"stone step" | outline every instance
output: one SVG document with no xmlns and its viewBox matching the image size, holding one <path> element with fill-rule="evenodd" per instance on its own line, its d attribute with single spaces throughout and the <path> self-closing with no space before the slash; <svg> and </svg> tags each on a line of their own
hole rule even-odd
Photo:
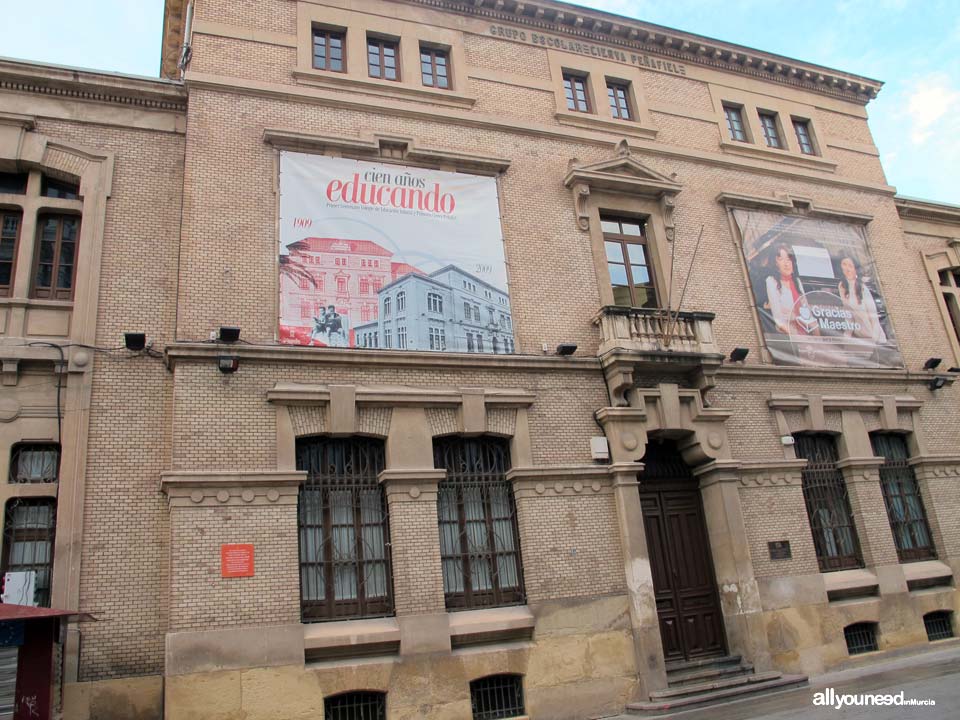
<svg viewBox="0 0 960 720">
<path fill-rule="evenodd" d="M 667 662 L 665 666 L 666 673 L 668 677 L 676 673 L 708 667 L 717 667 L 735 665 L 740 665 L 742 658 L 740 655 L 728 655 L 724 656 L 715 656 L 691 660 Z"/>
<path fill-rule="evenodd" d="M 651 701 L 656 701 L 689 696 L 722 689 L 748 685 L 781 678 L 782 674 L 778 670 L 755 674 L 743 674 L 702 683 L 670 688 L 651 692 L 650 695 Z"/>
<path fill-rule="evenodd" d="M 720 679 L 737 675 L 745 675 L 752 674 L 754 670 L 753 665 L 745 662 L 738 665 L 726 665 L 718 667 L 708 667 L 687 671 L 682 673 L 676 672 L 668 676 L 668 686 L 672 688 L 709 681 L 713 679 Z"/>
<path fill-rule="evenodd" d="M 627 715 L 635 717 L 656 717 L 676 711 L 715 705 L 748 697 L 794 689 L 807 685 L 808 681 L 807 676 L 797 675 L 785 675 L 774 679 L 719 689 L 688 696 L 628 704 L 625 711 Z"/>
</svg>

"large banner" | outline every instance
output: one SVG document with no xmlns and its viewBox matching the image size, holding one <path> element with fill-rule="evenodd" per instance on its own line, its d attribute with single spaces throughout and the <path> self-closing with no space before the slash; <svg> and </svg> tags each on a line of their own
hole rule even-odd
<svg viewBox="0 0 960 720">
<path fill-rule="evenodd" d="M 903 365 L 879 286 L 874 262 L 867 247 L 863 226 L 741 209 L 734 209 L 734 215 L 739 227 L 754 298 L 767 346 L 777 364 L 837 367 L 899 368 Z"/>
<path fill-rule="evenodd" d="M 496 182 L 490 177 L 289 152 L 280 153 L 280 309 L 279 336 L 282 343 L 317 346 L 486 353 L 513 353 L 514 345 Z"/>
</svg>

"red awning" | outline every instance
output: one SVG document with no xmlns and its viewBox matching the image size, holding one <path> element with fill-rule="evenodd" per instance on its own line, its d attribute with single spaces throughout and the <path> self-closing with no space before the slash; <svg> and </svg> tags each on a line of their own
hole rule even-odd
<svg viewBox="0 0 960 720">
<path fill-rule="evenodd" d="M 75 611 L 20 605 L 0 603 L 0 622 L 18 620 L 28 620 L 57 617 L 80 621 L 91 621 L 95 619 L 92 615 Z"/>
</svg>

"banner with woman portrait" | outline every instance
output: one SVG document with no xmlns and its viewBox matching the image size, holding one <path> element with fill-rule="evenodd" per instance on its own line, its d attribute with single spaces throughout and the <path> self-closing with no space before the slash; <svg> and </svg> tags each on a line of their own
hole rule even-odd
<svg viewBox="0 0 960 720">
<path fill-rule="evenodd" d="M 755 303 L 767 346 L 776 364 L 832 367 L 901 368 L 903 363 L 878 283 L 874 261 L 867 246 L 864 228 L 859 225 L 754 210 L 734 209 L 733 213 L 740 230 L 743 249 Z"/>
</svg>

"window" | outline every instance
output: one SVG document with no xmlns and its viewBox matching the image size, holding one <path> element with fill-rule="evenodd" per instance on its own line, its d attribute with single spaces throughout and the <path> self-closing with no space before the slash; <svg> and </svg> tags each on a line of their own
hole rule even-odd
<svg viewBox="0 0 960 720">
<path fill-rule="evenodd" d="M 472 438 L 444 437 L 434 439 L 434 467 L 446 469 L 448 475 L 438 486 L 438 510 L 443 580 L 447 609 L 462 609 L 517 604 L 524 601 L 522 574 L 515 506 L 512 488 L 504 476 L 510 464 L 508 443 L 505 439 L 489 437 Z"/>
<path fill-rule="evenodd" d="M 22 443 L 14 446 L 9 469 L 9 482 L 14 484 L 25 483 L 52 483 L 57 482 L 58 476 L 60 453 L 58 444 L 49 443 Z"/>
<path fill-rule="evenodd" d="M 946 639 L 954 637 L 954 633 L 952 623 L 952 612 L 944 610 L 927 613 L 923 618 L 929 642 Z"/>
<path fill-rule="evenodd" d="M 344 52 L 345 33 L 341 31 L 335 31 L 318 28 L 313 28 L 313 68 L 321 70 L 328 70 L 336 72 L 345 72 Z"/>
<path fill-rule="evenodd" d="M 79 233 L 80 220 L 77 216 L 57 215 L 49 215 L 38 218 L 38 231 L 34 276 L 33 297 L 69 300 L 73 298 L 76 247 Z"/>
<path fill-rule="evenodd" d="M 431 326 L 429 329 L 429 344 L 430 350 L 445 350 L 445 332 L 443 328 Z"/>
<path fill-rule="evenodd" d="M 369 294 L 370 290 L 370 286 L 369 279 L 365 277 L 361 277 L 359 280 L 359 294 Z"/>
<path fill-rule="evenodd" d="M 427 297 L 428 309 L 429 312 L 438 313 L 443 313 L 443 303 L 441 295 L 434 293 L 428 293 Z"/>
<path fill-rule="evenodd" d="M 383 441 L 364 438 L 337 439 L 322 437 L 297 439 L 296 452 L 297 469 L 308 473 L 299 494 L 298 514 L 302 620 L 309 621 L 381 616 L 392 613 L 392 576 L 388 542 L 389 532 L 385 495 L 377 477 L 385 466 Z"/>
<path fill-rule="evenodd" d="M 383 301 L 383 317 L 388 319 L 391 315 L 391 308 L 392 302 L 390 297 L 386 297 Z"/>
<path fill-rule="evenodd" d="M 405 311 L 405 291 L 399 291 L 396 296 L 396 309 L 398 314 Z"/>
<path fill-rule="evenodd" d="M 20 211 L 0 210 L 0 297 L 10 296 L 12 291 L 21 222 L 21 215 Z"/>
<path fill-rule="evenodd" d="M 476 335 L 477 349 L 478 352 L 484 352 L 483 336 L 479 333 Z"/>
<path fill-rule="evenodd" d="M 939 271 L 940 284 L 942 296 L 950 317 L 955 339 L 960 343 L 960 268 L 949 268 Z"/>
<path fill-rule="evenodd" d="M 760 111 L 759 116 L 761 127 L 765 141 L 768 147 L 775 148 L 781 148 L 782 144 L 778 129 L 777 115 L 774 113 Z"/>
<path fill-rule="evenodd" d="M 28 173 L 16 173 L 0 172 L 0 194 L 25 194 L 27 189 Z"/>
<path fill-rule="evenodd" d="M 591 112 L 588 89 L 587 91 L 587 77 L 570 73 L 563 73 L 563 80 L 568 110 L 579 112 L 587 113 Z"/>
<path fill-rule="evenodd" d="M 474 314 L 475 322 L 479 324 L 482 320 L 480 307 L 478 304 L 474 304 Z"/>
<path fill-rule="evenodd" d="M 384 349 L 392 349 L 392 335 L 390 329 L 384 329 Z"/>
<path fill-rule="evenodd" d="M 349 276 L 345 275 L 339 275 L 336 277 L 337 287 L 337 291 L 338 295 L 346 295 L 348 292 L 348 284 Z"/>
<path fill-rule="evenodd" d="M 440 89 L 449 89 L 449 51 L 421 46 L 420 51 L 421 74 L 423 85 Z"/>
<path fill-rule="evenodd" d="M 41 195 L 45 197 L 72 200 L 78 199 L 79 195 L 79 186 L 74 183 L 56 180 L 43 175 L 41 186 Z"/>
<path fill-rule="evenodd" d="M 654 308 L 658 306 L 652 266 L 650 262 L 643 221 L 627 218 L 601 217 L 601 225 L 604 236 L 604 244 L 615 304 L 621 306 Z"/>
<path fill-rule="evenodd" d="M 468 332 L 466 335 L 466 346 L 467 352 L 473 352 L 475 348 L 473 338 L 473 334 Z"/>
<path fill-rule="evenodd" d="M 335 695 L 324 699 L 324 720 L 386 720 L 386 694 L 381 692 L 367 691 L 356 691 Z"/>
<path fill-rule="evenodd" d="M 24 571 L 35 572 L 35 602 L 42 607 L 49 607 L 55 531 L 56 500 L 52 498 L 18 498 L 9 501 L 6 507 L 2 558 L 0 573 Z M 32 604 L 26 598 L 23 604 Z"/>
<path fill-rule="evenodd" d="M 464 317 L 465 321 L 472 321 L 472 308 L 469 302 L 464 302 Z"/>
<path fill-rule="evenodd" d="M 608 81 L 607 85 L 608 97 L 610 105 L 611 114 L 614 119 L 633 120 L 629 105 L 629 85 L 624 83 L 612 81 Z"/>
<path fill-rule="evenodd" d="M 494 354 L 498 354 L 499 352 L 499 343 L 498 338 L 494 337 L 492 339 L 492 349 Z"/>
<path fill-rule="evenodd" d="M 398 42 L 394 41 L 368 37 L 367 43 L 368 65 L 369 76 L 373 78 L 380 78 L 393 81 L 399 80 L 398 50 Z"/>
<path fill-rule="evenodd" d="M 525 715 L 522 681 L 522 676 L 511 674 L 501 674 L 478 679 L 470 682 L 471 703 L 473 720 L 498 720 L 517 717 Z"/>
<path fill-rule="evenodd" d="M 802 472 L 802 488 L 820 570 L 824 572 L 862 567 L 862 561 L 857 533 L 851 510 L 845 481 L 837 465 L 838 456 L 834 437 L 826 434 L 797 434 L 795 447 L 797 456 L 809 460 Z"/>
<path fill-rule="evenodd" d="M 880 468 L 880 479 L 885 503 L 900 562 L 931 559 L 936 557 L 927 520 L 914 469 L 909 464 L 909 455 L 905 440 L 900 434 L 876 433 L 871 436 L 874 455 L 884 458 L 884 463 Z"/>
<path fill-rule="evenodd" d="M 800 149 L 803 154 L 816 155 L 810 131 L 810 124 L 808 120 L 797 119 L 793 119 L 793 124 Z"/>
<path fill-rule="evenodd" d="M 844 628 L 844 633 L 849 655 L 861 654 L 878 650 L 877 637 L 877 623 L 865 622 L 863 623 L 855 623 Z"/>
<path fill-rule="evenodd" d="M 743 122 L 742 108 L 730 105 L 723 105 L 729 133 L 732 140 L 740 142 L 746 142 L 748 141 Z"/>
<path fill-rule="evenodd" d="M 397 349 L 406 349 L 407 345 L 407 330 L 406 326 L 398 326 L 397 331 Z"/>
</svg>

